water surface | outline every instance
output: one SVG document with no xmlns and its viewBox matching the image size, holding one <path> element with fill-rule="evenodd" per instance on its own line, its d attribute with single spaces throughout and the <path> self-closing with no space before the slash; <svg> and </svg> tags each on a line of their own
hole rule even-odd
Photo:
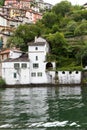
<svg viewBox="0 0 87 130">
<path fill-rule="evenodd" d="M 0 89 L 0 129 L 2 130 L 7 129 L 11 129 L 31 130 L 62 130 L 72 130 L 70 129 L 76 130 L 74 129 L 81 130 L 85 130 L 85 129 L 87 126 L 87 87 L 85 86 L 76 86 L 72 87 L 66 86 L 68 87 L 63 86 L 65 87 L 45 87 L 25 88 L 12 88 Z"/>
</svg>

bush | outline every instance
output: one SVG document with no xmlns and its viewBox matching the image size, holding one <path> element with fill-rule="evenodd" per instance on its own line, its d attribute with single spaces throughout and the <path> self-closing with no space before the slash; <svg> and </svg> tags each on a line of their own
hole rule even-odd
<svg viewBox="0 0 87 130">
<path fill-rule="evenodd" d="M 59 71 L 82 71 L 83 70 L 82 66 L 66 66 L 68 67 L 63 67 L 56 69 Z"/>
<path fill-rule="evenodd" d="M 0 78 L 0 86 L 6 85 L 6 83 L 4 79 Z"/>
</svg>

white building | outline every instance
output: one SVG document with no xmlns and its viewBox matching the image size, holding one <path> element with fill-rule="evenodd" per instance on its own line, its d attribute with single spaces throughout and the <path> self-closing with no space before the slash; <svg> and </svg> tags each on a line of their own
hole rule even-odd
<svg viewBox="0 0 87 130">
<path fill-rule="evenodd" d="M 55 62 L 47 62 L 47 61 L 46 57 L 49 52 L 49 45 L 46 40 L 40 37 L 39 38 L 35 38 L 35 41 L 31 43 L 29 43 L 28 48 L 28 52 L 27 54 L 23 54 L 21 51 L 17 50 L 11 50 L 9 54 L 9 58 L 3 61 L 2 64 L 2 78 L 7 82 L 5 83 L 9 85 L 22 84 L 52 84 L 56 83 L 61 84 L 80 84 L 81 82 L 81 71 L 61 71 L 55 72 Z M 3 58 L 3 55 L 1 55 L 2 57 L 0 58 Z M 2 52 L 1 54 L 3 54 Z"/>
<path fill-rule="evenodd" d="M 48 52 L 49 54 L 49 45 L 46 40 L 40 37 L 38 38 L 36 38 L 34 43 L 29 43 L 28 50 L 28 55 L 24 54 L 23 54 L 20 52 L 12 52 L 11 50 L 10 54 L 10 58 L 2 62 L 2 78 L 7 82 L 5 83 L 11 85 L 20 84 L 32 84 L 49 83 L 55 83 L 55 71 L 53 71 L 55 68 L 55 63 L 53 62 L 47 62 L 46 60 L 46 56 Z M 51 71 L 47 71 L 49 70 L 49 67 Z"/>
<path fill-rule="evenodd" d="M 52 67 L 54 70 L 55 66 L 55 63 L 49 63 L 51 62 L 47 63 L 46 60 L 46 56 L 48 52 L 49 54 L 49 46 L 45 39 L 43 39 L 39 37 L 37 40 L 36 38 L 34 43 L 30 43 L 28 49 L 29 50 L 28 53 L 30 61 L 30 73 L 31 77 L 30 75 L 31 80 L 30 78 L 31 83 L 52 83 L 54 82 L 53 79 L 55 76 L 55 72 L 53 71 L 54 72 L 49 71 L 45 71 L 50 67 Z"/>
<path fill-rule="evenodd" d="M 80 84 L 81 82 L 81 71 L 58 71 L 58 80 L 59 84 Z"/>
</svg>

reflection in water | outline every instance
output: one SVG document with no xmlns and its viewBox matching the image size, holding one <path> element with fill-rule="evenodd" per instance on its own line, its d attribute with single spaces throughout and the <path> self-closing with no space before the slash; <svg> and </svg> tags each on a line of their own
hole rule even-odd
<svg viewBox="0 0 87 130">
<path fill-rule="evenodd" d="M 17 89 L 15 88 L 9 89 L 9 88 L 2 90 L 0 90 L 0 127 L 1 129 L 6 128 L 10 129 L 11 128 L 17 129 L 19 128 L 23 129 L 36 130 L 49 130 L 53 129 L 54 130 L 66 128 L 70 130 L 70 128 L 79 128 L 79 130 L 80 130 L 81 127 L 87 127 L 87 87 L 83 87 L 77 86 L 71 87 L 67 86 L 69 87 L 58 87 L 32 88 L 21 88 Z"/>
</svg>

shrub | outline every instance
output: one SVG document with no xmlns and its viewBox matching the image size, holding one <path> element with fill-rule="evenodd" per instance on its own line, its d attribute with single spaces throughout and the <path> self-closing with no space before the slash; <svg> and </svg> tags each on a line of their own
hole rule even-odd
<svg viewBox="0 0 87 130">
<path fill-rule="evenodd" d="M 0 86 L 6 85 L 6 83 L 4 79 L 0 78 Z"/>
</svg>

